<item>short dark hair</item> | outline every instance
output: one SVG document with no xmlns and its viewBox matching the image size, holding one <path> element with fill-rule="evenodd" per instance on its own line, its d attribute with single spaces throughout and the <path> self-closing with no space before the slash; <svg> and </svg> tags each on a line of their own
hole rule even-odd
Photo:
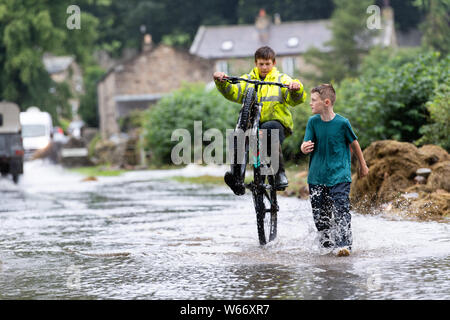
<svg viewBox="0 0 450 320">
<path fill-rule="evenodd" d="M 275 63 L 276 55 L 273 49 L 267 46 L 263 46 L 258 49 L 257 50 L 255 53 L 255 62 L 259 59 L 271 60 Z"/>
<path fill-rule="evenodd" d="M 318 93 L 320 97 L 322 100 L 329 99 L 330 99 L 332 105 L 334 105 L 334 104 L 336 100 L 336 94 L 335 90 L 331 84 L 320 84 L 322 85 L 316 87 L 311 90 L 311 93 Z"/>
</svg>

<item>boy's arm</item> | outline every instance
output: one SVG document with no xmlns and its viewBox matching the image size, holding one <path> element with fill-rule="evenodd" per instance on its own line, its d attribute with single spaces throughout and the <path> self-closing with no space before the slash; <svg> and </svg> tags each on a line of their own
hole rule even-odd
<svg viewBox="0 0 450 320">
<path fill-rule="evenodd" d="M 219 72 L 214 72 L 213 76 L 216 86 L 219 92 L 227 99 L 233 102 L 242 103 L 244 95 L 244 91 L 245 85 L 241 82 L 237 84 L 232 84 L 222 79 L 227 75 L 225 73 Z M 241 77 L 247 78 L 247 75 Z"/>
<path fill-rule="evenodd" d="M 367 176 L 369 172 L 369 168 L 368 168 L 361 149 L 358 141 L 355 139 L 350 145 L 352 150 L 358 159 L 359 163 L 359 170 L 360 178 Z"/>
<path fill-rule="evenodd" d="M 295 106 L 302 103 L 306 101 L 307 97 L 307 94 L 302 83 L 297 79 L 293 79 L 293 80 L 288 76 L 287 75 L 283 75 L 281 79 L 281 82 L 290 86 L 293 89 L 283 88 L 282 89 L 284 101 L 291 106 Z M 296 91 L 295 88 L 299 88 Z"/>
<path fill-rule="evenodd" d="M 301 151 L 305 154 L 308 154 L 314 151 L 314 142 L 312 141 L 315 141 L 313 127 L 311 123 L 311 119 L 309 119 L 306 126 L 304 140 L 300 147 Z"/>
</svg>

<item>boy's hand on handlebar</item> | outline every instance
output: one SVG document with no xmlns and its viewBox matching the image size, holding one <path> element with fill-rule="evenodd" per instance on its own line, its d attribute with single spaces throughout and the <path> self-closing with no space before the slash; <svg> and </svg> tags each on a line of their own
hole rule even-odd
<svg viewBox="0 0 450 320">
<path fill-rule="evenodd" d="M 288 85 L 288 90 L 291 91 L 296 91 L 300 90 L 300 84 L 297 82 L 294 81 L 292 82 Z"/>
<path fill-rule="evenodd" d="M 224 79 L 228 77 L 227 76 L 224 72 L 215 72 L 213 75 L 214 80 L 219 80 L 217 81 L 223 82 L 226 80 Z"/>
</svg>

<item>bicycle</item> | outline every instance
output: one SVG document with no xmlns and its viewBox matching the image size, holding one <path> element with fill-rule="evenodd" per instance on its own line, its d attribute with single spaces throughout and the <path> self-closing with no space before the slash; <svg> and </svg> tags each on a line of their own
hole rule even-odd
<svg viewBox="0 0 450 320">
<path fill-rule="evenodd" d="M 265 245 L 276 238 L 277 234 L 277 217 L 279 209 L 277 198 L 277 190 L 275 185 L 274 172 L 266 176 L 261 173 L 262 166 L 272 167 L 261 162 L 260 145 L 260 120 L 262 103 L 258 103 L 258 87 L 264 85 L 275 85 L 281 88 L 288 88 L 288 86 L 282 83 L 261 81 L 235 77 L 226 77 L 224 80 L 234 84 L 243 81 L 254 85 L 254 87 L 250 86 L 246 90 L 235 131 L 240 130 L 245 131 L 250 130 L 249 138 L 245 137 L 244 151 L 239 160 L 238 140 L 234 136 L 234 150 L 230 174 L 225 176 L 225 181 L 230 187 L 233 180 L 234 185 L 233 192 L 237 195 L 243 195 L 246 188 L 251 191 L 256 214 L 258 236 L 260 245 Z M 249 162 L 249 139 L 256 139 L 256 151 L 254 155 L 253 172 L 253 181 L 244 184 L 246 167 Z"/>
</svg>

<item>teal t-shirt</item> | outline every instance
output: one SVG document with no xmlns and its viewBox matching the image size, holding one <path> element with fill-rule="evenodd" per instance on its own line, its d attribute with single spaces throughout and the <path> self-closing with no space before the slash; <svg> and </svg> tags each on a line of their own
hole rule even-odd
<svg viewBox="0 0 450 320">
<path fill-rule="evenodd" d="M 304 141 L 311 141 L 315 143 L 313 152 L 310 154 L 310 158 L 308 178 L 308 184 L 318 185 L 333 186 L 339 183 L 351 182 L 351 160 L 349 144 L 353 142 L 357 138 L 351 127 L 350 122 L 346 118 L 336 114 L 332 121 L 323 121 L 318 114 L 311 117 L 308 121 L 305 133 Z"/>
</svg>

